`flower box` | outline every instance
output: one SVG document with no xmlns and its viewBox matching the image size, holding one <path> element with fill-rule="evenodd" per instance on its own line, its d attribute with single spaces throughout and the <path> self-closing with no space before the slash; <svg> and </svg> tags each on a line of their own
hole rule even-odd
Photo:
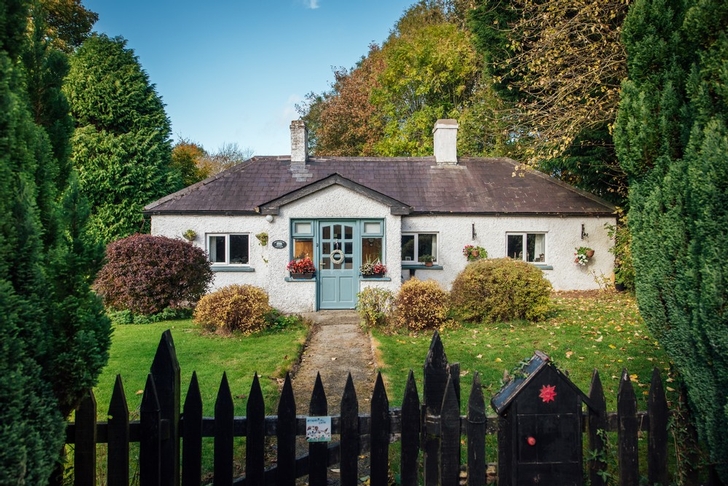
<svg viewBox="0 0 728 486">
<path fill-rule="evenodd" d="M 315 273 L 311 272 L 306 272 L 308 273 L 290 273 L 290 277 L 293 279 L 312 279 Z"/>
</svg>

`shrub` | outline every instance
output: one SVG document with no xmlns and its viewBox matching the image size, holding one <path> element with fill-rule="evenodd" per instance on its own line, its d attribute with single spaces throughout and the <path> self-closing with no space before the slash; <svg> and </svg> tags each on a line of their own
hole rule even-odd
<svg viewBox="0 0 728 486">
<path fill-rule="evenodd" d="M 266 318 L 271 311 L 268 295 L 263 289 L 250 285 L 242 285 L 234 284 L 222 288 L 203 297 L 199 302 L 194 312 L 194 318 L 195 322 L 204 326 L 212 327 L 230 332 L 239 331 L 245 334 L 250 334 L 264 329 L 269 322 Z"/>
<path fill-rule="evenodd" d="M 128 310 L 135 314 L 149 315 L 158 313 L 167 308 L 190 308 L 204 295 L 213 277 L 210 264 L 203 250 L 183 240 L 142 234 L 138 234 L 113 242 L 106 248 L 106 263 L 98 275 L 95 284 L 95 289 L 102 297 L 106 306 L 113 310 Z"/>
<path fill-rule="evenodd" d="M 266 322 L 265 327 L 266 332 L 271 333 L 281 332 L 296 327 L 305 325 L 304 319 L 300 315 L 294 314 L 284 314 L 277 309 L 271 307 L 264 317 Z"/>
<path fill-rule="evenodd" d="M 505 258 L 501 259 L 482 260 L 471 263 L 458 275 L 453 283 L 450 295 L 451 303 L 454 313 L 462 320 L 476 322 L 492 322 L 525 319 L 531 321 L 544 319 L 550 307 L 550 293 L 552 288 L 550 282 L 544 278 L 540 269 L 523 261 Z"/>
<path fill-rule="evenodd" d="M 396 297 L 395 304 L 396 309 L 395 313 L 397 326 L 404 327 L 414 331 L 439 327 L 446 321 L 448 311 L 447 294 L 434 280 L 423 281 L 413 278 L 404 283 Z"/>
<path fill-rule="evenodd" d="M 392 309 L 394 301 L 394 293 L 388 290 L 374 287 L 367 287 L 357 294 L 358 300 L 356 308 L 366 327 L 378 327 L 386 325 L 388 315 Z"/>
</svg>

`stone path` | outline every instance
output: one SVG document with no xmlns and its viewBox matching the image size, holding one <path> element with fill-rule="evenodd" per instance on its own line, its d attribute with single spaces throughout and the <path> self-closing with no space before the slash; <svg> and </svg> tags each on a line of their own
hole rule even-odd
<svg viewBox="0 0 728 486">
<path fill-rule="evenodd" d="M 300 365 L 293 375 L 292 382 L 298 415 L 308 414 L 310 400 L 317 373 L 320 373 L 328 404 L 328 413 L 336 416 L 339 412 L 341 399 L 348 374 L 351 373 L 358 399 L 360 413 L 369 413 L 369 405 L 376 377 L 372 347 L 370 337 L 362 331 L 358 314 L 354 311 L 321 311 L 313 313 L 305 313 L 304 317 L 313 321 L 316 327 L 304 351 Z"/>
</svg>

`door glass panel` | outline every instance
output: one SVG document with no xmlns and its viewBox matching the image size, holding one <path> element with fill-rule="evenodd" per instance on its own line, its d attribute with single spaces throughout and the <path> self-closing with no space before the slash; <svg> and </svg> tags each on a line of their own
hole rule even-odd
<svg viewBox="0 0 728 486">
<path fill-rule="evenodd" d="M 329 256 L 323 256 L 321 264 L 321 268 L 324 269 L 330 269 L 331 267 L 331 260 Z"/>
<path fill-rule="evenodd" d="M 331 239 L 331 227 L 329 226 L 324 226 L 323 229 L 322 234 L 322 238 L 325 239 Z"/>
<path fill-rule="evenodd" d="M 347 226 L 344 226 L 344 232 L 345 230 L 344 238 L 348 240 L 351 240 L 353 237 L 353 226 Z"/>
<path fill-rule="evenodd" d="M 331 252 L 331 243 L 329 242 L 324 242 L 322 245 L 322 253 L 325 255 L 329 255 Z"/>
<path fill-rule="evenodd" d="M 341 225 L 337 224 L 333 226 L 333 238 L 337 239 L 341 239 Z"/>
<path fill-rule="evenodd" d="M 344 263 L 344 268 L 347 269 L 353 269 L 353 258 L 351 257 L 346 257 Z"/>
<path fill-rule="evenodd" d="M 344 246 L 344 250 L 345 254 L 349 255 L 353 253 L 353 243 L 351 242 L 346 242 Z"/>
</svg>

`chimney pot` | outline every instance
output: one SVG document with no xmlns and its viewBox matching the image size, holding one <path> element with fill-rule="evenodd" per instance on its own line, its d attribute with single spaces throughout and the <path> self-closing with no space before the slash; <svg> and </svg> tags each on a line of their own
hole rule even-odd
<svg viewBox="0 0 728 486">
<path fill-rule="evenodd" d="M 457 133 L 459 126 L 456 120 L 452 119 L 438 119 L 433 129 L 434 141 L 434 154 L 436 162 L 438 166 L 448 166 L 457 165 Z"/>
</svg>

